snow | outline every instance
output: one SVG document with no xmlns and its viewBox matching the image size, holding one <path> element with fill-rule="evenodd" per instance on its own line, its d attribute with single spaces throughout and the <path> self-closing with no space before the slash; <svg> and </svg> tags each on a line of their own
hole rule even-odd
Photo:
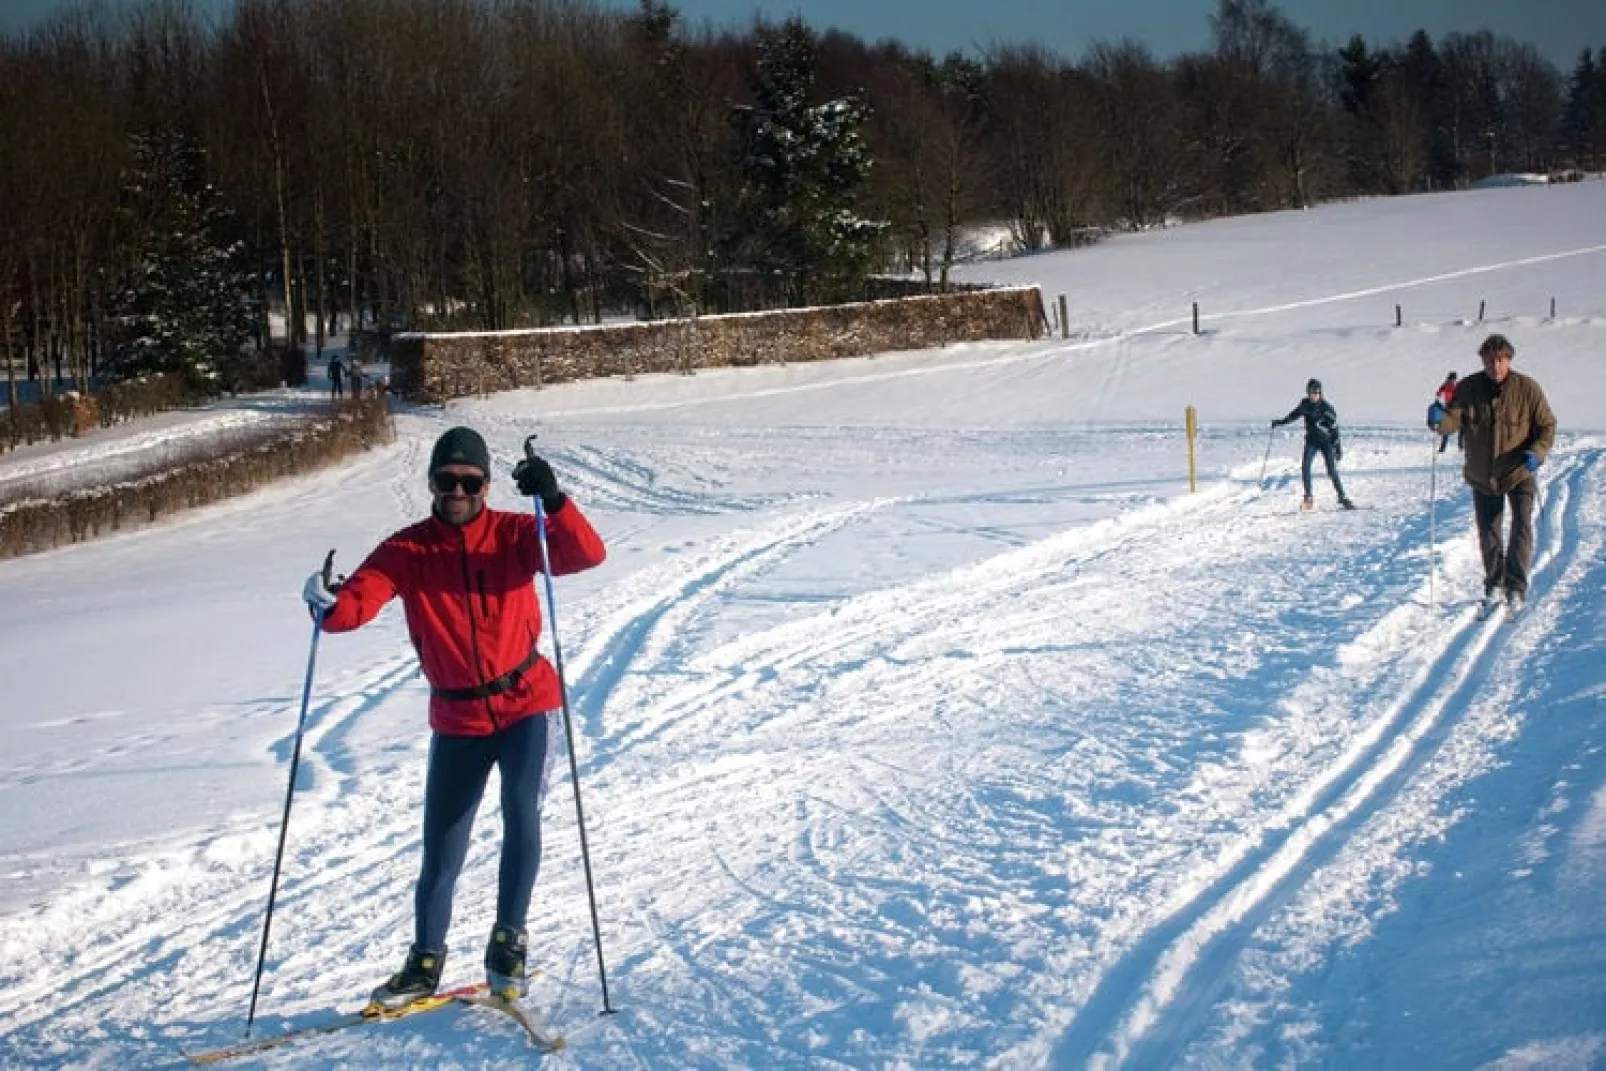
<svg viewBox="0 0 1606 1071">
<path fill-rule="evenodd" d="M 1504 173 L 1489 175 L 1472 183 L 1473 188 L 1480 189 L 1496 188 L 1500 187 L 1543 184 L 1549 181 L 1548 175 L 1532 173 Z"/>
<path fill-rule="evenodd" d="M 299 586 L 331 546 L 341 569 L 428 508 L 422 466 L 435 436 L 455 422 L 482 429 L 504 474 L 531 432 L 611 546 L 605 566 L 557 582 L 558 609 L 614 1016 L 602 1009 L 568 767 L 547 803 L 548 845 L 531 924 L 536 1005 L 571 1042 L 548 1067 L 1606 1067 L 1606 725 L 1606 491 L 1603 487 L 1606 183 L 1589 182 L 1358 202 L 1120 237 L 1089 249 L 968 265 L 960 274 L 1067 294 L 1073 338 L 971 345 L 837 362 L 581 383 L 402 411 L 396 443 L 333 469 L 128 534 L 0 565 L 0 1066 L 157 1067 L 242 1034 L 312 636 Z M 398 610 L 356 633 L 321 639 L 257 1024 L 267 1034 L 353 1008 L 406 953 L 426 747 L 425 694 Z M 1475 371 L 1478 341 L 1505 332 L 1556 408 L 1563 431 L 1543 477 L 1532 599 L 1521 619 L 1480 621 L 1470 502 L 1453 452 L 1438 456 L 1421 416 L 1446 370 Z M 512 1025 L 467 1009 L 313 1039 L 241 1062 L 256 1067 L 501 1067 L 535 1062 Z M 1267 429 L 1318 376 L 1345 425 L 1344 480 L 1363 510 L 1342 514 L 1319 475 L 1316 514 L 1298 513 L 1297 432 Z M 490 920 L 500 828 L 490 793 L 458 893 L 447 980 L 474 981 Z M 0 460 L 0 479 L 114 467 L 185 423 L 179 417 Z M 1188 493 L 1186 406 L 1200 413 L 1198 492 Z M 198 434 L 241 418 L 216 409 L 187 416 Z M 504 476 L 492 503 L 524 509 Z"/>
</svg>

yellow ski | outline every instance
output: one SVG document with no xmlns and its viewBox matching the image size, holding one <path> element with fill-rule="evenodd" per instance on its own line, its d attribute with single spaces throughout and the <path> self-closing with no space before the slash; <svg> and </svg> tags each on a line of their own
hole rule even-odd
<svg viewBox="0 0 1606 1071">
<path fill-rule="evenodd" d="M 370 1004 L 359 1011 L 316 1025 L 295 1029 L 272 1036 L 246 1040 L 232 1045 L 204 1052 L 190 1054 L 186 1057 L 192 1064 L 209 1065 L 243 1056 L 275 1049 L 302 1039 L 331 1033 L 348 1028 L 367 1024 L 394 1021 L 438 1010 L 456 1003 L 484 998 L 488 990 L 486 985 L 482 983 L 424 997 L 397 1009 L 388 1009 L 376 1004 Z"/>
</svg>

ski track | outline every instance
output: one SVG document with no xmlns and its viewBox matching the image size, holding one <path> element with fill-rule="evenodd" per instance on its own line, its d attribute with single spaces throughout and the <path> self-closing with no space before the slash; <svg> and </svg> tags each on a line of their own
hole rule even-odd
<svg viewBox="0 0 1606 1071">
<path fill-rule="evenodd" d="M 918 654 L 865 661 L 856 652 L 922 644 L 986 651 L 1002 659 L 1040 629 L 1002 626 L 989 610 L 1018 602 L 1046 576 L 1061 577 L 1031 595 L 1034 616 L 1059 602 L 1083 571 L 1100 564 L 1123 583 L 1132 569 L 1111 560 L 1143 558 L 1146 544 L 1168 540 L 1168 523 L 1191 512 L 1195 531 L 1265 499 L 1258 491 L 1228 484 L 1174 506 L 1139 511 L 995 556 L 952 576 L 858 597 L 846 606 L 724 645 L 695 662 L 690 682 L 654 702 L 616 704 L 644 711 L 633 721 L 603 734 L 601 713 L 627 677 L 661 677 L 678 667 L 683 655 L 661 637 L 682 632 L 691 616 L 716 613 L 722 591 L 888 502 L 795 516 L 716 546 L 668 587 L 656 573 L 625 589 L 595 634 L 585 638 L 575 690 L 591 717 L 592 746 L 613 756 L 597 770 L 602 788 L 635 765 L 632 755 L 649 750 L 683 751 L 748 719 L 754 691 L 805 666 L 834 691 L 895 692 L 917 673 L 929 688 L 977 674 L 969 659 L 926 667 Z M 296 829 L 287 870 L 298 878 L 283 889 L 275 947 L 300 950 L 335 923 L 317 911 L 330 889 L 407 888 L 416 850 L 416 784 L 391 778 L 357 778 L 343 740 L 353 723 L 417 679 L 410 655 L 331 682 L 309 712 Z M 0 1011 L 19 1029 L 47 1018 L 43 998 L 55 990 L 55 1010 L 104 1001 L 143 975 L 172 973 L 184 989 L 229 992 L 253 963 L 261 894 L 228 871 L 211 873 L 178 904 L 160 902 L 176 890 L 156 889 L 159 908 L 79 969 L 69 960 L 33 985 L 0 986 Z M 928 804 L 899 790 L 871 790 L 871 830 L 888 824 L 930 853 L 962 857 L 968 837 L 932 834 Z M 407 923 L 408 905 L 395 897 L 335 898 L 351 911 L 342 921 L 348 948 L 381 945 Z M 832 812 L 809 831 L 797 863 L 816 875 L 819 894 L 835 885 L 831 855 L 842 827 L 857 823 L 838 803 L 820 800 L 798 781 L 795 797 Z M 716 1004 L 740 1015 L 743 990 L 733 990 L 697 964 L 700 951 L 649 919 L 654 944 L 668 949 L 671 962 L 650 967 L 701 975 Z M 775 898 L 736 861 L 719 863 L 746 900 L 793 927 L 821 908 L 808 897 Z M 297 950 L 272 961 L 264 998 L 282 1011 L 318 1008 L 317 997 L 274 982 L 315 973 L 314 954 Z M 783 695 L 751 731 L 790 732 L 808 720 L 809 707 Z M 648 796 L 649 826 L 665 824 L 663 809 L 685 808 L 685 785 L 670 783 Z M 737 756 L 712 762 L 725 778 L 770 780 L 776 772 Z M 368 980 L 361 966 L 321 972 L 320 984 L 358 989 Z M 495 823 L 482 822 L 469 866 L 484 866 L 495 842 Z M 968 792 L 961 804 L 975 817 L 996 825 L 998 806 Z M 814 965 L 824 992 L 846 984 L 827 954 Z M 968 878 L 985 898 L 997 897 L 996 881 L 978 867 Z M 1035 874 L 1039 895 L 1065 896 L 1066 884 Z M 885 908 L 859 903 L 836 914 L 845 926 L 866 907 L 878 914 Z M 630 890 L 624 902 L 651 903 L 650 890 Z M 1020 815 L 1027 830 L 1038 823 L 1029 805 Z M 913 919 L 903 919 L 893 929 L 911 937 Z M 163 1022 L 158 1006 L 145 1006 L 148 1021 Z M 238 885 L 232 896 L 205 885 Z M 721 1058 L 750 1059 L 755 1053 L 725 1052 Z M 1232 543 L 1254 540 L 1246 525 Z M 844 1009 L 855 1003 L 839 995 L 831 1004 Z M 128 1043 L 137 1047 L 138 1028 L 130 1024 Z M 762 993 L 762 969 L 749 981 Z M 286 762 L 291 740 L 276 744 Z M 214 936 L 197 946 L 194 931 Z M 987 632 L 1008 637 L 1002 647 Z"/>
<path fill-rule="evenodd" d="M 326 1004 L 294 983 L 282 990 L 275 979 L 315 978 L 320 987 L 360 993 L 374 981 L 363 948 L 385 948 L 410 928 L 411 898 L 395 892 L 410 889 L 416 867 L 421 780 L 422 747 L 394 761 L 402 776 L 382 768 L 360 775 L 345 738 L 358 721 L 410 687 L 420 694 L 407 705 L 422 706 L 426 693 L 410 651 L 360 671 L 343 672 L 318 682 L 307 716 L 295 808 L 273 934 L 273 949 L 293 950 L 270 956 L 260 1006 L 274 1008 L 282 1028 L 297 1025 L 300 1012 L 316 1018 Z M 94 888 L 61 899 L 29 920 L 49 932 L 74 933 L 85 925 L 122 935 L 99 946 L 96 955 L 79 963 L 70 944 L 30 947 L 12 971 L 0 971 L 0 1015 L 14 1036 L 75 1008 L 106 1002 L 142 977 L 174 976 L 172 984 L 188 991 L 216 992 L 233 1012 L 240 979 L 251 976 L 257 950 L 263 893 L 256 875 L 205 865 L 219 855 L 253 870 L 272 853 L 271 833 L 255 832 L 233 845 L 215 843 L 146 864 L 146 874 L 129 885 Z M 635 637 L 674 623 L 711 599 L 721 584 L 847 522 L 874 504 L 813 516 L 791 517 L 723 543 L 665 590 L 665 578 L 650 573 L 637 585 L 623 585 L 622 604 L 602 613 L 615 627 L 582 648 L 574 693 L 589 696 L 585 709 L 599 709 L 607 696 L 609 659 L 588 672 L 596 643 L 630 654 Z M 116 1019 L 126 1019 L 128 1049 L 155 1057 L 139 1023 L 166 1021 L 160 998 L 119 1002 Z M 329 945 L 311 951 L 334 921 L 321 912 L 332 889 L 388 890 L 391 895 L 332 897 L 341 907 L 345 967 L 328 967 Z M 501 830 L 482 815 L 464 874 L 493 867 Z M 292 727 L 273 747 L 286 770 L 294 740 L 295 710 L 272 706 L 257 711 Z M 415 481 L 404 473 L 390 485 L 403 513 L 421 508 Z M 205 872 L 188 889 L 174 882 L 197 862 Z M 569 967 L 583 978 L 590 965 L 583 945 Z M 131 928 L 113 920 L 130 909 L 146 918 Z M 81 915 L 87 905 L 95 911 L 84 924 L 68 925 L 59 920 Z M 9 946 L 9 921 L 0 928 L 0 949 Z M 50 776 L 61 771 L 39 767 L 27 776 Z M 555 809 L 553 826 L 568 825 L 561 810 Z M 215 1010 L 223 1025 L 232 1021 L 220 1007 Z M 92 756 L 68 763 L 75 768 L 94 760 Z M 211 935 L 197 944 L 195 932 Z"/>
<path fill-rule="evenodd" d="M 1233 1014 L 1214 1013 L 1209 1030 L 1200 1030 L 1179 1063 L 1221 1065 L 1220 1051 L 1243 1052 L 1247 1061 L 1306 1063 L 1322 1058 L 1321 1046 L 1344 1034 L 1346 1023 L 1311 1022 L 1307 1010 L 1284 1006 L 1282 1028 L 1274 1032 L 1255 1025 L 1270 1003 L 1281 1000 L 1317 958 L 1333 955 L 1339 946 L 1360 943 L 1397 903 L 1393 890 L 1424 869 L 1409 858 L 1427 842 L 1443 838 L 1462 813 L 1444 802 L 1473 776 L 1501 765 L 1500 752 L 1520 736 L 1536 686 L 1531 667 L 1553 641 L 1558 621 L 1574 592 L 1599 583 L 1603 506 L 1598 483 L 1598 449 L 1545 480 L 1535 557 L 1534 598 L 1520 621 L 1498 633 L 1491 651 L 1500 654 L 1471 669 L 1449 703 L 1462 707 L 1461 716 L 1445 724 L 1394 790 L 1389 807 L 1360 814 L 1332 859 L 1313 867 L 1297 891 L 1260 928 L 1265 937 L 1241 947 L 1229 985 L 1234 992 Z M 1558 768 L 1556 791 L 1567 789 L 1567 775 Z"/>
<path fill-rule="evenodd" d="M 1118 1032 L 1118 1056 L 1157 1031 L 1151 1029 L 1155 1011 L 1187 1003 L 1176 992 L 1198 959 L 1218 968 L 1231 957 L 1214 933 L 1234 927 L 1241 930 L 1269 911 L 1270 891 L 1334 851 L 1335 839 L 1362 815 L 1380 810 L 1406 764 L 1433 744 L 1436 723 L 1453 695 L 1469 687 L 1466 674 L 1453 668 L 1500 638 L 1498 622 L 1475 623 L 1465 608 L 1444 640 L 1407 646 L 1405 654 L 1418 653 L 1421 664 L 1402 668 L 1384 660 L 1374 665 L 1374 711 L 1359 742 L 1350 747 L 1322 779 L 1271 820 L 1255 841 L 1275 830 L 1294 827 L 1279 849 L 1256 845 L 1231 866 L 1217 872 L 1208 889 L 1172 914 L 1196 920 L 1180 938 L 1148 937 L 1134 956 L 1150 958 L 1156 979 L 1141 996 L 1116 1003 L 1131 1005 L 1128 1024 Z M 980 599 L 984 618 L 988 598 L 1018 599 L 1023 580 L 1127 550 L 1139 540 L 1122 532 L 1102 545 L 1047 562 L 1043 547 L 1033 547 L 1006 565 L 991 560 L 957 581 L 940 582 L 897 591 L 863 597 L 847 610 L 833 608 L 827 621 L 807 620 L 733 643 L 704 660 L 704 668 L 726 671 L 713 687 L 702 686 L 662 699 L 652 719 L 683 733 L 718 735 L 719 726 L 707 724 L 722 697 L 739 694 L 744 704 L 753 703 L 754 675 L 771 679 L 798 665 L 827 663 L 821 677 L 864 692 L 893 691 L 868 667 L 828 663 L 832 652 L 863 650 L 872 621 L 878 623 L 883 647 L 896 648 L 900 637 L 927 636 L 949 619 L 956 597 L 972 605 Z M 1399 637 L 1401 616 L 1421 618 L 1422 592 L 1406 590 L 1404 602 L 1356 645 L 1386 645 Z M 883 826 L 890 815 L 912 834 L 928 824 L 871 791 Z M 765 729 L 798 729 L 800 703 L 764 705 L 776 713 Z M 722 868 L 747 896 L 774 905 L 774 899 L 722 861 Z M 1404 700 L 1382 701 L 1406 673 L 1414 677 Z M 1075 1033 L 1056 1051 L 1056 1066 L 1067 1056 L 1075 1064 Z M 1241 508 L 1246 495 L 1238 494 L 1202 509 Z M 1194 930 L 1201 926 L 1216 946 L 1207 958 Z M 1092 1011 L 1077 1021 L 1100 1024 L 1097 1003 L 1111 998 L 1094 995 Z M 1543 551 L 1536 572 L 1536 586 L 1550 565 Z M 1385 546 L 1374 553 L 1380 558 L 1398 557 L 1397 548 Z M 955 646 L 981 647 L 974 636 L 963 636 Z M 674 944 L 661 928 L 654 927 L 654 940 Z M 944 838 L 939 847 L 953 851 L 963 844 Z M 922 674 L 938 682 L 948 679 L 940 670 Z M 690 950 L 677 956 L 686 965 L 696 961 Z M 714 764 L 728 768 L 738 761 L 730 757 Z M 896 636 L 886 636 L 888 621 L 896 624 Z M 604 777 L 617 772 L 617 763 L 605 767 Z M 1569 470 L 1559 465 L 1552 484 Z M 1116 1017 L 1109 1011 L 1102 1020 L 1107 1027 Z M 1122 972 L 1136 977 L 1136 968 L 1127 965 Z M 1582 479 L 1582 469 L 1575 465 L 1574 482 Z M 891 605 L 905 608 L 901 618 Z M 809 828 L 823 824 L 817 815 Z"/>
<path fill-rule="evenodd" d="M 1200 605 L 1174 571 L 1185 560 L 1211 579 L 1300 536 L 1298 526 L 1350 524 L 1344 515 L 1288 516 L 1287 470 L 1266 486 L 1226 479 L 1188 497 L 1000 549 L 970 566 L 815 608 L 785 623 L 701 649 L 696 641 L 737 591 L 847 527 L 915 500 L 785 505 L 782 513 L 609 586 L 580 616 L 570 665 L 599 866 L 645 850 L 657 856 L 608 894 L 623 911 L 609 930 L 620 990 L 634 991 L 639 1032 L 673 1028 L 689 1063 L 843 1067 L 882 1063 L 1171 1064 L 1186 1053 L 1256 928 L 1282 910 L 1427 763 L 1484 677 L 1477 656 L 1501 651 L 1525 626 L 1475 621 L 1464 599 L 1429 609 L 1421 573 L 1428 518 L 1416 505 L 1373 514 L 1365 535 L 1286 586 L 1253 569 L 1254 607 Z M 242 1026 L 240 985 L 254 966 L 273 829 L 248 829 L 140 860 L 132 876 L 70 892 L 46 907 L 0 922 L 0 1042 L 21 1062 L 56 1062 L 85 1043 L 52 1029 L 51 1016 L 75 1010 L 99 1023 L 94 1065 L 158 1064 Z M 277 1027 L 313 1021 L 336 994 L 371 986 L 374 949 L 389 949 L 409 927 L 423 745 L 359 758 L 347 740 L 359 720 L 424 702 L 410 652 L 321 681 L 309 710 L 297 802 L 261 1005 Z M 532 925 L 532 942 L 548 950 L 545 997 L 609 1065 L 653 1066 L 656 1057 L 590 1016 L 593 963 L 574 874 L 542 876 L 560 910 Z M 578 449 L 561 454 L 591 496 L 637 511 L 758 511 L 774 502 L 672 489 L 686 480 Z M 1577 500 L 1600 463 L 1598 447 L 1559 454 L 1547 469 L 1534 601 L 1581 555 Z M 1371 624 L 1314 674 L 1297 673 L 1298 587 L 1362 590 Z M 1169 664 L 1149 661 L 1167 644 L 1147 632 L 1134 665 L 1115 601 L 1176 603 Z M 1155 828 L 1117 775 L 1124 764 L 1145 765 L 1183 802 Z M 951 733 L 959 747 L 929 770 L 906 766 L 898 743 L 910 731 Z M 758 1017 L 774 997 L 812 1010 L 769 1036 L 732 1035 L 728 1024 Z M 465 876 L 494 872 L 498 825 L 482 812 Z M 1228 683 L 1242 670 L 1278 687 L 1260 709 L 1235 709 Z M 976 782 L 968 753 L 1021 751 L 1018 773 Z M 1221 744 L 1186 759 L 1170 747 L 1213 717 L 1225 722 Z M 1099 853 L 1100 839 L 1164 835 L 1139 861 Z M 663 888 L 679 888 L 686 918 L 727 920 L 692 928 L 653 907 Z M 1069 657 L 1089 665 L 1045 691 L 1032 668 Z M 573 850 L 573 818 L 549 803 L 555 855 Z M 704 803 L 746 795 L 765 817 L 750 823 Z M 875 877 L 856 868 L 883 855 L 925 881 Z M 423 494 L 405 474 L 391 484 L 401 510 L 415 512 Z M 318 1046 L 320 1056 L 356 1058 L 361 1042 L 336 1037 Z M 1271 626 L 1271 651 L 1257 652 L 1245 614 Z M 978 721 L 998 715 L 1020 739 L 992 738 Z M 1439 517 L 1440 533 L 1466 530 L 1465 506 Z M 261 704 L 256 716 L 294 719 L 284 700 Z M 408 1032 L 391 1030 L 382 1049 L 405 1057 Z M 1473 553 L 1464 535 L 1443 556 L 1463 565 Z M 462 907 L 455 933 L 478 934 L 475 912 Z M 1312 768 L 1315 780 L 1286 784 L 1277 774 Z M 99 934 L 90 956 L 75 941 L 82 931 Z M 287 765 L 292 736 L 272 745 Z M 171 992 L 212 995 L 168 1004 Z M 1188 800 L 1216 808 L 1190 818 Z"/>
<path fill-rule="evenodd" d="M 1371 702 L 1381 708 L 1343 757 L 1222 869 L 1221 875 L 1202 892 L 1177 907 L 1110 971 L 1053 1052 L 1053 1066 L 1176 1066 L 1256 929 L 1297 894 L 1339 852 L 1362 825 L 1383 813 L 1433 755 L 1486 686 L 1491 656 L 1511 645 L 1526 621 L 1508 625 L 1502 613 L 1481 621 L 1471 606 L 1457 610 L 1441 640 L 1429 641 L 1426 657 L 1401 695 L 1378 694 Z M 1598 450 L 1585 457 L 1568 459 L 1547 475 L 1532 581 L 1536 596 L 1553 586 L 1552 575 L 1569 570 L 1581 550 L 1575 501 L 1600 462 Z"/>
<path fill-rule="evenodd" d="M 1074 549 L 1031 547 L 1002 564 L 991 560 L 964 576 L 863 597 L 847 609 L 835 608 L 820 620 L 810 619 L 728 645 L 696 667 L 716 675 L 713 686 L 701 682 L 645 707 L 650 713 L 640 720 L 661 723 L 660 735 L 720 736 L 717 708 L 725 697 L 739 696 L 745 709 L 755 702 L 753 691 L 774 679 L 801 665 L 810 665 L 822 680 L 870 695 L 893 691 L 882 668 L 830 662 L 833 653 L 862 650 L 877 631 L 883 647 L 896 648 L 901 640 L 928 639 L 933 631 L 947 631 L 955 646 L 984 647 L 973 635 L 953 636 L 952 614 L 957 602 L 982 605 L 971 617 L 986 619 L 989 601 L 1018 601 L 1024 587 L 1039 586 L 1041 577 L 1125 552 L 1131 555 L 1146 536 L 1130 534 L 1126 529 L 1144 525 L 1128 522 L 1104 526 L 1106 531 L 1092 539 L 1082 532 L 1063 541 Z M 794 733 L 808 721 L 809 703 L 791 701 L 763 704 L 756 730 Z M 896 825 L 914 834 L 930 824 L 906 802 L 871 793 L 883 824 L 888 816 L 901 819 Z M 1225 514 L 1255 496 L 1250 491 L 1204 496 L 1198 509 Z M 952 675 L 915 660 L 890 659 L 894 676 L 903 677 L 915 666 L 928 683 L 949 681 Z M 722 864 L 746 897 L 773 905 L 775 901 L 750 879 L 737 880 L 735 866 Z M 937 838 L 936 845 L 944 851 L 962 850 L 965 839 Z M 603 780 L 610 780 L 626 763 L 624 756 L 602 768 Z M 726 756 L 712 763 L 723 770 L 743 765 L 738 756 Z M 655 813 L 651 825 L 674 825 L 671 815 Z M 685 786 L 672 786 L 670 807 L 686 808 L 685 802 L 673 802 Z M 831 825 L 816 814 L 806 828 Z M 689 950 L 677 957 L 683 964 L 696 961 Z M 647 665 L 639 669 L 661 674 L 667 667 Z M 656 928 L 652 939 L 661 945 L 667 936 Z M 1020 630 L 1003 626 L 1000 630 L 1014 637 Z M 1054 601 L 1051 595 L 1033 595 L 1037 601 Z M 961 674 L 974 676 L 975 666 L 966 666 Z M 762 667 L 742 672 L 739 666 Z M 889 621 L 895 635 L 887 637 Z M 752 718 L 751 708 L 741 717 Z"/>
</svg>

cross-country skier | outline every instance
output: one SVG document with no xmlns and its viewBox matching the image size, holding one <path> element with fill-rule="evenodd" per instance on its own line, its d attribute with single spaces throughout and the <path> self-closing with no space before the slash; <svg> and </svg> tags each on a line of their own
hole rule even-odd
<svg viewBox="0 0 1606 1071">
<path fill-rule="evenodd" d="M 1436 399 L 1443 407 L 1448 407 L 1454 395 L 1458 381 L 1457 373 L 1452 370 L 1447 375 L 1436 393 Z M 1442 453 L 1446 450 L 1450 437 L 1447 433 L 1441 436 L 1438 452 Z M 1457 434 L 1458 448 L 1462 447 L 1462 436 Z"/>
<path fill-rule="evenodd" d="M 422 867 L 415 891 L 415 935 L 403 968 L 373 992 L 373 1001 L 394 1009 L 437 991 L 446 954 L 454 886 L 467 854 L 473 820 L 493 765 L 500 770 L 503 828 L 496 916 L 485 955 L 486 980 L 495 994 L 520 997 L 526 992 L 527 915 L 541 855 L 540 808 L 555 747 L 549 715 L 561 708 L 560 681 L 536 645 L 543 624 L 532 580 L 543 561 L 535 516 L 486 508 L 491 456 L 480 434 L 458 426 L 440 436 L 430 458 L 431 517 L 387 537 L 347 580 L 327 585 L 321 571 L 308 578 L 302 595 L 329 633 L 346 632 L 371 621 L 388 601 L 399 596 L 424 675 L 430 683 L 429 720 L 432 731 L 424 806 Z M 539 496 L 548 518 L 550 566 L 554 574 L 578 573 L 604 561 L 605 545 L 576 504 L 560 491 L 552 467 L 534 455 L 512 471 L 521 495 Z"/>
<path fill-rule="evenodd" d="M 1526 598 L 1533 540 L 1532 518 L 1537 471 L 1553 445 L 1557 422 L 1540 385 L 1533 378 L 1511 371 L 1515 348 L 1503 335 L 1493 333 L 1478 348 L 1484 370 L 1461 379 L 1448 405 L 1434 402 L 1428 410 L 1427 426 L 1442 435 L 1462 432 L 1464 456 L 1463 476 L 1472 489 L 1484 574 L 1484 612 L 1492 611 L 1503 597 L 1511 613 L 1519 612 Z M 1509 547 L 1502 541 L 1502 518 L 1507 500 L 1512 506 Z"/>
<path fill-rule="evenodd" d="M 1305 437 L 1301 472 L 1304 492 L 1301 508 L 1308 511 L 1314 508 L 1311 479 L 1312 459 L 1319 453 L 1323 457 L 1329 477 L 1337 494 L 1339 505 L 1345 509 L 1355 509 L 1354 504 L 1345 494 L 1337 469 L 1337 463 L 1342 457 L 1342 446 L 1336 411 L 1332 405 L 1323 399 L 1322 386 L 1319 380 L 1312 378 L 1307 382 L 1306 395 L 1284 418 L 1271 420 L 1272 428 L 1282 426 L 1302 417 L 1305 423 Z"/>
</svg>

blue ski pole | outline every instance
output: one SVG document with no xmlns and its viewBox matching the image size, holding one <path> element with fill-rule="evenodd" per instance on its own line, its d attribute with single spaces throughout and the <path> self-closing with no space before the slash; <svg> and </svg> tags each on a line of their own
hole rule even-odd
<svg viewBox="0 0 1606 1071">
<path fill-rule="evenodd" d="M 581 795 L 580 783 L 563 660 L 556 617 L 555 598 L 547 535 L 547 517 L 541 497 L 535 494 L 532 498 L 536 518 L 548 612 L 547 617 L 551 629 L 555 667 L 560 688 L 561 710 L 577 816 L 578 828 L 603 1000 L 603 1014 L 614 1014 L 609 997 L 596 896 Z M 533 463 L 536 457 L 534 445 L 537 435 L 532 434 L 524 441 L 524 454 Z"/>
<path fill-rule="evenodd" d="M 325 612 L 319 609 L 314 615 L 313 629 L 299 716 L 294 739 L 288 784 L 258 958 L 245 1031 L 245 1036 L 249 1038 L 254 1019 L 269 940 L 270 928 L 281 870 L 289 819 L 315 668 L 317 649 Z M 331 548 L 323 567 L 326 587 L 331 579 L 335 551 Z"/>
</svg>

